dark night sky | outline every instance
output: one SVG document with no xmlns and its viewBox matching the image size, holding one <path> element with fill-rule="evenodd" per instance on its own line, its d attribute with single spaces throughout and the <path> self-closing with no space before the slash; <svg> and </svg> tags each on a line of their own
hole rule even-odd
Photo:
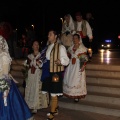
<svg viewBox="0 0 120 120">
<path fill-rule="evenodd" d="M 18 0 L 14 2 L 8 1 L 7 3 L 6 1 L 0 2 L 0 21 L 4 21 L 3 20 L 11 22 L 14 28 L 34 24 L 37 30 L 43 31 L 44 29 L 45 33 L 46 33 L 48 29 L 50 29 L 51 26 L 57 26 L 55 27 L 59 29 L 61 28 L 61 24 L 60 17 L 62 17 L 67 13 L 69 13 L 74 17 L 75 12 L 80 11 L 82 11 L 83 15 L 84 16 L 86 12 L 90 11 L 93 13 L 93 17 L 95 18 L 100 36 L 109 36 L 114 35 L 112 36 L 119 34 L 120 32 L 119 27 L 120 29 L 120 22 L 119 13 L 120 11 L 119 0 L 110 0 L 112 1 L 106 0 L 42 0 L 44 1 L 38 0 L 39 1 L 35 0 L 30 2 L 27 0 Z"/>
</svg>

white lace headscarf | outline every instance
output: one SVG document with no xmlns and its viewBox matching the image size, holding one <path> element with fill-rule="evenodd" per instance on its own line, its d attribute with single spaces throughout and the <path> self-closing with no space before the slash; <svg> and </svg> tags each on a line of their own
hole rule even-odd
<svg viewBox="0 0 120 120">
<path fill-rule="evenodd" d="M 69 23 L 69 30 L 71 33 L 71 30 L 74 31 L 75 29 L 74 21 L 71 15 L 70 14 L 66 14 L 68 15 L 64 15 L 70 18 Z M 65 19 L 63 23 L 63 27 L 62 30 L 63 28 L 62 32 L 64 33 L 64 26 L 67 26 L 67 23 Z M 68 28 L 67 27 L 67 29 L 68 29 Z M 75 33 L 73 33 L 73 34 L 74 34 Z"/>
<path fill-rule="evenodd" d="M 79 33 L 75 33 L 75 34 L 79 35 L 79 41 L 80 39 L 79 43 L 81 44 L 82 43 L 83 45 L 82 39 Z"/>
<path fill-rule="evenodd" d="M 0 53 L 3 52 L 7 52 L 8 54 L 8 46 L 6 41 L 0 34 Z"/>
<path fill-rule="evenodd" d="M 85 46 L 82 41 L 82 39 L 80 35 L 81 34 L 76 33 L 75 34 L 79 35 L 79 38 L 80 42 L 79 40 L 80 45 L 80 49 L 82 49 L 82 51 L 87 52 L 87 48 Z"/>
<path fill-rule="evenodd" d="M 0 35 L 0 54 L 1 54 L 5 53 L 4 54 L 8 56 L 6 57 L 8 57 L 10 61 L 12 61 L 11 57 L 10 57 L 8 45 L 5 39 L 5 38 Z"/>
<path fill-rule="evenodd" d="M 70 25 L 74 24 L 74 21 L 71 15 L 69 14 L 65 15 L 68 16 L 69 16 L 70 19 L 69 24 Z M 66 23 L 66 20 L 64 20 L 64 23 Z"/>
</svg>

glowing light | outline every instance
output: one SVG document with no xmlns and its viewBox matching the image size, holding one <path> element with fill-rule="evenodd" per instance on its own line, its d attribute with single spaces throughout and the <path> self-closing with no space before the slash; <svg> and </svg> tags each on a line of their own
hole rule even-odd
<svg viewBox="0 0 120 120">
<path fill-rule="evenodd" d="M 33 28 L 34 31 L 34 25 L 33 24 L 31 25 Z"/>
<path fill-rule="evenodd" d="M 60 19 L 62 22 L 63 25 L 63 18 L 60 18 Z"/>
<path fill-rule="evenodd" d="M 120 39 L 120 35 L 119 34 L 118 39 Z"/>
<path fill-rule="evenodd" d="M 111 40 L 105 40 L 106 43 L 111 43 Z"/>
<path fill-rule="evenodd" d="M 101 46 L 103 47 L 105 45 L 102 44 Z"/>
<path fill-rule="evenodd" d="M 102 51 L 101 54 L 101 63 L 103 63 L 104 59 L 103 55 L 104 55 Z"/>
<path fill-rule="evenodd" d="M 106 63 L 109 64 L 110 62 L 110 52 L 111 51 L 107 50 L 106 57 Z"/>
<path fill-rule="evenodd" d="M 91 53 L 92 51 L 91 47 L 90 49 L 89 47 L 88 52 Z"/>
<path fill-rule="evenodd" d="M 110 47 L 110 44 L 108 44 L 107 47 Z"/>
<path fill-rule="evenodd" d="M 103 63 L 104 59 L 104 51 L 106 50 L 102 49 L 100 51 L 101 58 L 99 59 L 101 59 L 101 63 Z"/>
<path fill-rule="evenodd" d="M 101 49 L 100 52 L 102 53 L 106 50 L 103 49 Z"/>
</svg>

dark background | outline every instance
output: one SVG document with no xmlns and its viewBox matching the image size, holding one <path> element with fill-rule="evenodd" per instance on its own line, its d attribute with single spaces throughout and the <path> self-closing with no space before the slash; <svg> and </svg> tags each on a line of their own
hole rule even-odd
<svg viewBox="0 0 120 120">
<path fill-rule="evenodd" d="M 75 20 L 75 12 L 80 11 L 82 12 L 84 18 L 86 12 L 92 12 L 94 18 L 97 24 L 96 26 L 98 33 L 99 38 L 98 42 L 99 41 L 103 39 L 112 39 L 116 40 L 119 38 L 117 38 L 120 33 L 120 17 L 119 19 L 120 7 L 119 0 L 71 0 L 42 0 L 44 1 L 38 0 L 31 1 L 25 0 L 17 0 L 15 1 L 1 1 L 0 4 L 0 21 L 7 21 L 11 23 L 14 29 L 18 28 L 18 32 L 20 32 L 27 26 L 31 26 L 29 25 L 34 24 L 37 35 L 40 38 L 47 36 L 47 33 L 50 28 L 55 27 L 60 33 L 61 29 L 61 22 L 60 18 L 64 16 L 64 15 L 68 13 L 72 15 Z"/>
</svg>

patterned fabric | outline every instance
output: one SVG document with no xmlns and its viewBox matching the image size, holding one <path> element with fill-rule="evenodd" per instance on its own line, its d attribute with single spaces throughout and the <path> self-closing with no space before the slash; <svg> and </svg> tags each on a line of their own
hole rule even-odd
<svg viewBox="0 0 120 120">
<path fill-rule="evenodd" d="M 78 55 L 86 52 L 87 50 L 88 49 L 84 47 L 83 44 L 80 44 L 79 48 L 75 51 L 74 52 L 73 46 L 68 49 L 69 53 L 71 53 L 71 58 L 70 63 L 66 69 L 64 74 L 63 85 L 63 92 L 65 96 L 72 98 L 80 98 L 86 95 L 87 94 L 86 83 L 86 74 L 85 69 L 82 73 L 81 71 L 80 60 L 78 57 Z M 73 62 L 73 58 L 75 58 L 75 61 L 73 65 Z"/>
<path fill-rule="evenodd" d="M 8 77 L 10 76 L 9 83 L 10 81 L 10 86 L 9 90 L 7 90 L 4 92 L 0 92 L 0 120 L 30 120 L 34 119 L 32 117 L 32 115 L 30 111 L 29 108 L 20 92 L 17 87 L 15 82 L 18 82 L 14 80 L 10 74 L 9 76 L 9 73 L 11 61 L 12 60 L 9 54 L 8 50 L 8 46 L 5 39 L 4 38 L 0 36 L 0 46 L 1 44 L 0 49 L 0 79 L 5 79 L 3 78 Z M 6 96 L 7 94 L 8 92 L 8 96 Z M 4 95 L 4 100 L 3 98 Z"/>
<path fill-rule="evenodd" d="M 50 72 L 59 72 L 64 71 L 64 66 L 63 65 L 59 66 L 61 65 L 57 65 L 53 62 L 58 59 L 60 60 L 60 56 L 59 53 L 60 55 L 59 51 L 60 47 L 59 49 L 60 45 L 61 44 L 56 43 L 55 44 L 50 54 Z"/>
<path fill-rule="evenodd" d="M 28 57 L 30 60 L 30 62 L 28 62 L 30 67 L 30 69 L 28 71 L 28 77 L 26 82 L 25 95 L 25 99 L 30 109 L 40 109 L 45 108 L 48 106 L 47 102 L 45 106 L 43 99 L 47 101 L 47 98 L 44 97 L 43 98 L 44 94 L 42 94 L 41 90 L 42 84 L 41 80 L 40 82 L 42 71 L 36 64 L 36 60 L 39 60 L 40 56 L 40 52 L 37 56 L 35 56 L 32 54 L 28 55 Z M 33 72 L 31 71 L 34 66 L 35 70 L 34 68 L 35 71 Z"/>
<path fill-rule="evenodd" d="M 47 62 L 46 55 L 46 51 L 48 47 L 47 45 L 41 52 L 40 58 L 39 58 L 43 63 Z"/>
</svg>

